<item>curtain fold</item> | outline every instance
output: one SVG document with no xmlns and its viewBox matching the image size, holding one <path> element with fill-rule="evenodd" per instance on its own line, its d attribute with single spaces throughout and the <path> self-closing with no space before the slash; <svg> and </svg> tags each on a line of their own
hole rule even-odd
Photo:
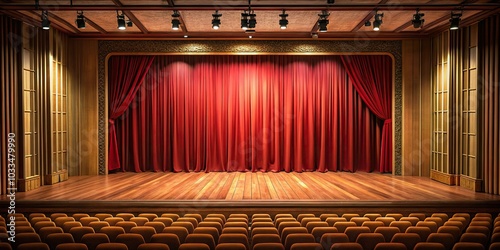
<svg viewBox="0 0 500 250">
<path fill-rule="evenodd" d="M 117 142 L 122 171 L 253 171 L 293 171 L 297 172 L 310 171 L 378 171 L 379 156 L 383 123 L 369 109 L 358 95 L 354 87 L 350 83 L 339 56 L 242 55 L 208 56 L 179 55 L 175 56 L 157 56 L 130 106 L 120 119 L 116 119 Z"/>
<path fill-rule="evenodd" d="M 392 59 L 388 56 L 373 56 L 351 55 L 349 56 L 341 56 L 344 65 L 349 76 L 349 82 L 353 84 L 360 97 L 373 113 L 380 119 L 384 120 L 382 135 L 379 169 L 380 172 L 392 172 L 392 133 L 391 104 L 392 100 L 391 96 L 392 90 Z"/>
<path fill-rule="evenodd" d="M 130 104 L 135 97 L 138 89 L 139 89 L 154 59 L 154 56 L 112 56 L 109 60 L 109 67 L 108 98 L 109 108 L 108 113 L 109 121 L 108 136 L 109 140 L 108 149 L 108 170 L 113 170 L 121 168 L 118 152 L 118 150 L 115 127 L 115 121 L 128 109 Z M 138 168 L 136 171 L 140 171 Z"/>
</svg>

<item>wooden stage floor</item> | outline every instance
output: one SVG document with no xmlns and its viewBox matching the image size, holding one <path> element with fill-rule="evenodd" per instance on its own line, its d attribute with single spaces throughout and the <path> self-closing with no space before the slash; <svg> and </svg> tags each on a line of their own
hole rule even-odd
<svg viewBox="0 0 500 250">
<path fill-rule="evenodd" d="M 76 211 L 91 210 L 99 211 L 117 209 L 132 211 L 159 210 L 193 209 L 197 210 L 244 209 L 265 210 L 279 208 L 286 208 L 299 211 L 305 210 L 337 209 L 348 208 L 360 210 L 379 211 L 384 208 L 398 208 L 416 212 L 417 209 L 457 211 L 483 211 L 500 212 L 500 196 L 474 192 L 460 187 L 442 184 L 425 177 L 404 177 L 385 174 L 359 172 L 355 173 L 339 172 L 320 173 L 316 172 L 298 173 L 242 173 L 238 172 L 226 173 L 117 173 L 104 176 L 88 176 L 70 177 L 68 181 L 49 186 L 43 186 L 36 190 L 16 194 L 16 201 L 19 208 L 28 212 L 38 210 L 51 211 L 69 209 Z M 0 198 L 2 206 L 8 202 L 5 195 Z"/>
</svg>

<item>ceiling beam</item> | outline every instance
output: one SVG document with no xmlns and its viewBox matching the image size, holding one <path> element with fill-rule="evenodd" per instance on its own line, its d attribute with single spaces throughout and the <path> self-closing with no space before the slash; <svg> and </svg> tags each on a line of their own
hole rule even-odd
<svg viewBox="0 0 500 250">
<path fill-rule="evenodd" d="M 369 14 L 367 14 L 365 18 L 360 21 L 351 31 L 352 32 L 356 32 L 362 27 L 366 24 L 364 23 L 368 21 L 375 15 L 376 11 L 377 10 L 381 10 L 377 7 L 385 4 L 389 1 L 387 0 L 381 0 L 375 7 L 374 9 L 372 8 Z M 394 6 L 393 7 L 394 9 Z"/>
<path fill-rule="evenodd" d="M 108 32 L 100 26 L 91 20 L 87 18 L 86 17 L 86 22 L 92 27 L 97 30 L 102 34 L 107 34 Z"/>
<path fill-rule="evenodd" d="M 142 33 L 147 34 L 150 32 L 147 29 L 140 21 L 130 10 L 126 10 L 122 9 L 123 13 L 140 29 Z M 124 5 L 119 1 L 121 0 L 112 0 L 112 1 L 116 6 L 122 8 Z"/>
<path fill-rule="evenodd" d="M 395 32 L 400 32 L 404 30 L 412 25 L 412 21 L 411 20 L 407 22 L 400 26 L 394 30 L 392 31 Z"/>
<path fill-rule="evenodd" d="M 51 10 L 56 8 L 58 11 L 79 10 L 92 10 L 96 11 L 115 10 L 142 10 L 147 11 L 170 10 L 232 10 L 241 10 L 248 9 L 248 5 L 237 5 L 233 4 L 229 5 L 178 5 L 172 6 L 168 5 L 125 5 L 56 5 L 40 5 L 38 9 Z M 387 1 L 383 0 L 381 4 L 374 5 L 362 4 L 351 5 L 347 4 L 335 4 L 328 7 L 329 11 L 371 11 L 377 9 L 382 11 L 387 10 L 414 10 L 418 8 L 423 11 L 428 10 L 442 11 L 449 10 L 455 10 L 458 8 L 465 10 L 488 10 L 492 8 L 499 7 L 500 3 L 488 3 L 450 4 L 401 4 L 395 5 L 386 3 Z M 325 5 L 266 5 L 252 4 L 252 10 L 279 10 L 286 9 L 291 11 L 312 10 L 325 10 Z M 0 3 L 0 9 L 11 10 L 37 10 L 34 5 L 25 5 Z M 119 2 L 119 0 L 111 0 L 114 2 Z"/>
<path fill-rule="evenodd" d="M 74 32 L 72 33 L 77 33 L 77 34 L 81 32 L 81 31 L 70 23 L 56 15 L 55 16 L 52 12 L 48 12 L 48 15 L 50 18 L 51 19 L 68 27 L 70 31 Z M 35 12 L 34 12 L 33 13 L 37 15 L 39 14 Z"/>
</svg>

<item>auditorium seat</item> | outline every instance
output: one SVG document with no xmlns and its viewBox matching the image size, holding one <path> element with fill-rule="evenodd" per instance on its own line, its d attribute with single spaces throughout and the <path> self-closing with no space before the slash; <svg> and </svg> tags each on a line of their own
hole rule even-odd
<svg viewBox="0 0 500 250">
<path fill-rule="evenodd" d="M 193 233 L 196 234 L 208 234 L 212 235 L 213 238 L 215 242 L 215 244 L 218 244 L 218 240 L 220 235 L 218 230 L 216 228 L 212 227 L 196 227 Z"/>
<path fill-rule="evenodd" d="M 184 243 L 186 237 L 189 233 L 187 229 L 185 227 L 171 226 L 169 227 L 165 227 L 162 233 L 169 233 L 177 235 L 178 238 L 181 244 Z"/>
<path fill-rule="evenodd" d="M 257 214 L 252 214 L 251 219 L 252 217 L 252 220 L 256 218 L 267 218 L 271 219 L 271 216 L 269 214 L 261 213 L 255 213 Z"/>
<path fill-rule="evenodd" d="M 276 219 L 274 223 L 276 228 L 279 228 L 280 225 L 285 222 L 294 222 L 299 223 L 298 225 L 300 226 L 300 222 L 298 222 L 295 218 L 291 217 L 284 217 Z"/>
<path fill-rule="evenodd" d="M 129 233 L 131 229 L 132 228 L 137 226 L 137 224 L 135 222 L 131 221 L 120 221 L 115 224 L 116 227 L 120 227 L 124 229 L 125 233 Z"/>
<path fill-rule="evenodd" d="M 218 218 L 222 220 L 222 224 L 224 224 L 226 221 L 226 216 L 223 214 L 209 214 L 205 217 L 205 221 L 208 218 Z"/>
<path fill-rule="evenodd" d="M 333 225 L 336 229 L 337 227 L 338 232 L 341 233 L 345 232 L 346 228 L 351 227 L 355 227 L 357 226 L 356 223 L 352 222 L 343 222 L 339 221 L 341 222 L 337 222 Z"/>
<path fill-rule="evenodd" d="M 340 216 L 344 218 L 348 221 L 349 221 L 354 217 L 360 217 L 360 215 L 356 213 L 345 213 Z"/>
<path fill-rule="evenodd" d="M 37 222 L 34 226 L 33 224 L 33 227 L 37 233 L 39 232 L 40 228 L 47 227 L 56 227 L 55 223 L 51 221 L 41 221 Z"/>
<path fill-rule="evenodd" d="M 371 221 L 370 218 L 366 217 L 353 217 L 349 220 L 352 222 L 355 222 L 357 226 L 362 226 L 363 223 L 367 221 Z"/>
<path fill-rule="evenodd" d="M 153 213 L 141 213 L 137 216 L 139 217 L 143 217 L 146 218 L 150 221 L 152 221 L 156 218 L 158 218 L 158 215 Z M 200 222 L 201 220 L 201 214 L 200 216 Z"/>
<path fill-rule="evenodd" d="M 300 213 L 302 214 L 298 214 L 296 219 L 297 219 L 298 222 L 300 222 L 303 220 L 301 219 L 308 218 L 314 218 L 316 217 L 315 214 L 309 213 Z"/>
<path fill-rule="evenodd" d="M 391 242 L 404 243 L 408 249 L 413 249 L 416 244 L 420 242 L 421 242 L 420 236 L 418 234 L 414 233 L 397 233 L 392 237 Z"/>
<path fill-rule="evenodd" d="M 210 250 L 215 250 L 216 243 L 212 235 L 208 234 L 198 234 L 194 233 L 188 235 L 185 240 L 185 243 L 201 243 L 205 244 L 209 246 Z"/>
<path fill-rule="evenodd" d="M 144 226 L 139 226 L 131 228 L 130 233 L 134 233 L 139 234 L 143 237 L 146 243 L 149 243 L 152 236 L 152 235 L 156 234 L 156 230 L 152 227 Z"/>
<path fill-rule="evenodd" d="M 170 250 L 177 250 L 181 244 L 179 238 L 176 234 L 168 233 L 158 233 L 154 235 L 151 238 L 150 242 L 153 243 L 160 243 L 165 244 L 169 246 Z"/>
<path fill-rule="evenodd" d="M 248 250 L 249 248 L 249 244 L 248 237 L 242 234 L 222 234 L 219 238 L 219 244 L 222 243 L 241 243 L 245 245 Z"/>
<path fill-rule="evenodd" d="M 460 239 L 461 233 L 460 228 L 459 228 L 455 226 L 441 226 L 440 228 L 439 226 L 437 233 L 448 233 L 452 235 L 454 239 L 454 242 L 456 242 Z"/>
<path fill-rule="evenodd" d="M 134 233 L 127 233 L 123 234 L 118 234 L 115 240 L 116 243 L 122 243 L 126 245 L 128 249 L 129 250 L 137 250 L 138 246 L 146 242 L 142 236 L 142 235 Z"/>
<path fill-rule="evenodd" d="M 322 249 L 321 245 L 318 243 L 296 243 L 291 246 L 290 250 L 318 250 Z"/>
<path fill-rule="evenodd" d="M 149 222 L 149 219 L 145 217 L 133 217 L 128 221 L 136 223 L 137 226 L 144 226 L 145 224 L 145 223 Z"/>
<path fill-rule="evenodd" d="M 323 221 L 326 221 L 327 218 L 332 217 L 340 217 L 336 214 L 330 213 L 325 213 L 320 215 L 320 219 Z"/>
<path fill-rule="evenodd" d="M 9 243 L 5 242 L 0 242 L 0 250 L 12 250 L 12 247 Z M 48 245 L 47 248 L 48 250 Z"/>
<path fill-rule="evenodd" d="M 429 242 L 441 243 L 447 250 L 451 250 L 455 242 L 454 243 L 454 239 L 452 235 L 448 233 L 431 233 L 426 241 Z"/>
<path fill-rule="evenodd" d="M 434 213 L 430 216 L 433 217 L 438 217 L 442 219 L 443 223 L 447 221 L 448 221 L 449 218 L 448 214 L 444 213 Z"/>
<path fill-rule="evenodd" d="M 306 228 L 310 234 L 311 232 L 312 234 L 313 229 L 317 227 L 328 227 L 328 223 L 327 223 L 323 221 L 312 221 L 307 223 Z"/>
<path fill-rule="evenodd" d="M 373 250 L 378 243 L 382 243 L 386 241 L 383 235 L 379 233 L 360 233 L 357 238 L 355 242 L 360 244 L 363 248 L 363 250 Z"/>
<path fill-rule="evenodd" d="M 254 228 L 261 227 L 273 227 L 275 226 L 273 222 L 252 222 L 251 227 L 249 227 L 253 230 Z M 265 218 L 261 218 L 259 219 L 263 219 Z"/>
<path fill-rule="evenodd" d="M 406 246 L 404 244 L 400 243 L 393 243 L 385 242 L 383 243 L 379 243 L 375 246 L 374 250 L 407 250 Z"/>
<path fill-rule="evenodd" d="M 226 222 L 226 223 L 229 222 L 243 222 L 248 225 L 248 220 L 247 218 L 239 217 L 231 217 L 233 218 L 228 218 Z"/>
<path fill-rule="evenodd" d="M 43 213 L 30 213 L 28 217 L 29 221 L 31 222 L 32 219 L 36 217 L 39 217 L 46 218 L 46 215 Z M 0 221 L 2 221 L 1 218 Z"/>
<path fill-rule="evenodd" d="M 79 222 L 82 223 L 82 226 L 88 226 L 91 222 L 96 221 L 100 221 L 99 218 L 95 217 L 82 217 L 84 218 L 80 218 Z"/>
<path fill-rule="evenodd" d="M 308 233 L 293 233 L 286 236 L 284 245 L 286 250 L 290 250 L 292 245 L 296 243 L 315 243 L 315 240 L 313 235 Z"/>
<path fill-rule="evenodd" d="M 500 250 L 500 242 L 493 242 L 495 243 L 491 243 L 489 247 L 489 250 Z"/>
<path fill-rule="evenodd" d="M 386 242 L 391 242 L 392 237 L 397 233 L 400 233 L 399 228 L 395 227 L 391 227 L 386 226 L 382 227 L 378 227 L 375 231 L 375 233 L 381 233 L 384 237 Z"/>
<path fill-rule="evenodd" d="M 62 227 L 65 222 L 73 222 L 76 220 L 72 217 L 59 217 L 55 219 L 54 222 L 55 223 L 57 227 Z"/>
<path fill-rule="evenodd" d="M 171 213 L 164 213 L 160 216 L 163 217 L 164 217 L 172 219 L 174 221 L 175 221 L 181 217 L 177 214 Z"/>
<path fill-rule="evenodd" d="M 13 243 L 14 249 L 21 244 L 26 243 L 31 243 L 42 242 L 40 237 L 38 234 L 34 233 L 18 233 L 20 234 L 16 234 L 15 242 Z"/>
<path fill-rule="evenodd" d="M 208 245 L 201 243 L 184 243 L 179 246 L 179 250 L 210 250 L 210 247 Z"/>
<path fill-rule="evenodd" d="M 16 227 L 22 226 L 26 226 L 30 227 L 32 226 L 30 222 L 26 221 L 16 221 L 15 224 L 16 222 Z"/>
<path fill-rule="evenodd" d="M 405 232 L 408 227 L 412 226 L 411 222 L 409 221 L 392 221 L 389 226 L 392 227 L 396 227 L 400 229 L 400 232 Z"/>
<path fill-rule="evenodd" d="M 165 227 L 171 226 L 171 225 L 173 222 L 174 221 L 170 218 L 163 217 L 160 217 L 153 219 L 152 223 L 153 222 L 158 222 L 163 223 Z"/>
<path fill-rule="evenodd" d="M 68 232 L 72 229 L 70 228 L 77 227 L 82 227 L 82 226 L 81 222 L 73 221 L 69 221 L 65 222 L 62 226 L 62 228 L 65 233 L 70 233 Z"/>
<path fill-rule="evenodd" d="M 463 232 L 465 228 L 465 227 L 462 222 L 458 221 L 451 221 L 450 220 L 446 221 L 443 225 L 444 226 L 454 226 L 459 228 L 461 233 L 462 232 Z"/>
<path fill-rule="evenodd" d="M 184 221 L 176 221 L 172 223 L 170 227 L 182 227 L 187 229 L 188 231 L 188 233 L 192 233 L 194 231 L 194 227 L 192 223 Z"/>
<path fill-rule="evenodd" d="M 330 249 L 333 244 L 336 243 L 348 243 L 349 241 L 349 239 L 346 234 L 342 233 L 324 233 L 320 240 L 320 243 L 323 247 L 323 249 Z"/>
<path fill-rule="evenodd" d="M 483 245 L 479 243 L 467 242 L 458 242 L 453 246 L 452 250 L 483 250 L 485 249 Z"/>
<path fill-rule="evenodd" d="M 125 230 L 121 227 L 115 226 L 108 226 L 110 227 L 105 227 L 101 228 L 100 232 L 106 234 L 111 242 L 115 242 L 116 237 L 121 234 L 125 234 Z"/>
<path fill-rule="evenodd" d="M 443 244 L 434 242 L 420 242 L 415 245 L 414 250 L 446 250 L 445 246 Z"/>
<path fill-rule="evenodd" d="M 183 217 L 179 218 L 176 222 L 190 222 L 193 226 L 195 228 L 197 227 L 199 223 L 197 219 L 192 217 Z"/>
<path fill-rule="evenodd" d="M 379 221 L 367 221 L 363 222 L 362 226 L 363 226 L 370 228 L 371 233 L 372 232 L 376 232 L 375 231 L 376 228 L 381 226 L 385 226 L 385 224 L 383 222 Z"/>
<path fill-rule="evenodd" d="M 280 236 L 279 236 L 276 234 L 257 234 L 252 237 L 252 245 L 258 244 L 261 243 L 282 243 L 281 240 Z"/>
<path fill-rule="evenodd" d="M 76 213 L 71 216 L 72 217 L 73 217 L 75 221 L 79 221 L 82 218 L 86 217 L 90 217 L 90 215 L 86 213 Z"/>
<path fill-rule="evenodd" d="M 170 250 L 169 246 L 164 244 L 158 243 L 145 243 L 138 246 L 137 250 Z"/>
<path fill-rule="evenodd" d="M 252 218 L 251 222 L 252 224 L 258 222 L 268 222 L 273 223 L 272 219 L 271 218 L 255 217 L 257 218 Z M 274 227 L 274 224 L 273 225 Z"/>
<path fill-rule="evenodd" d="M 36 233 L 34 229 L 30 226 L 16 226 L 16 231 L 15 229 L 16 234 L 19 233 Z M 8 231 L 4 228 L 1 229 L 5 229 L 5 232 L 3 233 L 5 233 Z"/>
<path fill-rule="evenodd" d="M 302 218 L 302 220 L 300 222 L 302 227 L 306 227 L 307 223 L 315 221 L 321 221 L 321 219 L 317 217 L 304 217 L 306 218 Z"/>
<path fill-rule="evenodd" d="M 267 228 L 256 228 L 251 231 L 251 237 L 258 234 L 275 234 L 279 236 L 278 230 L 275 228 L 271 228 L 265 227 Z"/>
<path fill-rule="evenodd" d="M 468 225 L 470 223 L 471 217 L 469 213 L 456 213 L 454 214 L 453 214 L 452 218 L 459 217 L 466 219 L 466 221 L 465 225 Z"/>
<path fill-rule="evenodd" d="M 104 243 L 108 243 L 110 242 L 109 238 L 106 234 L 102 233 L 95 233 L 91 234 L 86 234 L 82 236 L 81 241 L 83 243 L 87 246 L 89 250 L 95 250 L 95 249 L 99 244 Z"/>
<path fill-rule="evenodd" d="M 284 228 L 280 236 L 282 243 L 285 244 L 286 239 L 288 235 L 298 233 L 308 233 L 307 229 L 303 227 L 287 227 L 285 228 Z"/>
<path fill-rule="evenodd" d="M 21 244 L 16 248 L 13 249 L 22 250 L 50 250 L 50 247 L 45 243 L 39 242 L 35 242 L 37 243 L 25 243 Z"/>
<path fill-rule="evenodd" d="M 427 215 L 423 213 L 411 213 L 407 216 L 410 217 L 417 217 L 420 221 L 424 221 L 427 217 Z"/>
<path fill-rule="evenodd" d="M 56 218 L 61 217 L 67 217 L 67 214 L 63 213 L 52 213 L 50 216 L 51 220 L 54 221 L 55 221 Z"/>
<path fill-rule="evenodd" d="M 500 226 L 496 227 L 493 229 L 493 230 L 492 234 L 499 233 L 500 233 Z"/>
<path fill-rule="evenodd" d="M 469 222 L 468 221 L 466 218 L 458 216 L 455 216 L 451 218 L 446 222 L 451 222 L 456 221 L 461 222 L 463 226 L 463 228 L 467 227 Z"/>
<path fill-rule="evenodd" d="M 484 226 L 468 226 L 465 232 L 468 233 L 482 233 L 486 235 L 488 237 L 490 236 L 490 232 L 491 232 L 489 228 Z"/>
<path fill-rule="evenodd" d="M 88 248 L 85 244 L 81 243 L 63 243 L 56 246 L 55 250 L 88 250 Z"/>
<path fill-rule="evenodd" d="M 338 231 L 336 228 L 332 227 L 316 227 L 310 232 L 315 238 L 316 242 L 320 242 L 322 236 L 326 233 L 338 233 Z"/>
<path fill-rule="evenodd" d="M 411 226 L 406 229 L 405 233 L 417 233 L 420 237 L 423 242 L 427 241 L 428 236 L 432 233 L 431 232 L 430 228 L 426 227 Z"/>
<path fill-rule="evenodd" d="M 30 220 L 30 222 L 32 226 L 36 224 L 37 222 L 42 221 L 53 221 L 50 218 L 46 217 L 34 217 L 34 218 Z"/>
<path fill-rule="evenodd" d="M 223 227 L 223 228 L 232 227 L 239 227 L 248 228 L 248 224 L 244 222 L 226 222 Z"/>
<path fill-rule="evenodd" d="M 375 221 L 376 218 L 381 217 L 382 217 L 382 215 L 378 213 L 367 213 L 362 216 L 365 217 L 366 217 L 370 219 L 370 221 Z"/>
<path fill-rule="evenodd" d="M 346 228 L 344 233 L 348 236 L 350 242 L 356 242 L 356 240 L 359 234 L 364 233 L 369 233 L 371 232 L 369 228 L 368 227 L 356 226 L 354 227 L 348 227 Z"/>
<path fill-rule="evenodd" d="M 129 213 L 119 213 L 114 217 L 119 217 L 125 219 L 123 220 L 128 221 L 132 218 L 135 217 L 133 214 Z"/>
<path fill-rule="evenodd" d="M 419 218 L 415 217 L 402 217 L 397 221 L 408 221 L 413 225 L 411 226 L 416 226 L 416 225 L 420 220 Z"/>
<path fill-rule="evenodd" d="M 95 233 L 94 229 L 91 227 L 73 227 L 75 228 L 71 228 L 69 232 L 73 237 L 74 241 L 77 243 L 81 242 L 81 237 L 82 239 L 83 235 L 91 233 Z"/>
<path fill-rule="evenodd" d="M 277 228 L 280 235 L 281 235 L 284 228 L 289 227 L 300 227 L 300 222 L 296 221 L 284 221 L 286 222 L 281 222 Z"/>
<path fill-rule="evenodd" d="M 95 249 L 96 250 L 128 250 L 128 248 L 126 244 L 120 243 L 101 243 L 103 244 L 99 244 Z"/>
<path fill-rule="evenodd" d="M 226 221 L 221 218 L 217 217 L 207 217 L 200 223 L 199 224 L 206 222 L 210 222 L 211 223 L 213 222 L 218 223 L 222 226 L 224 225 Z"/>
<path fill-rule="evenodd" d="M 93 228 L 95 232 L 100 232 L 100 229 L 104 227 L 110 226 L 110 224 L 108 222 L 104 221 L 96 221 L 89 223 L 89 226 Z"/>
<path fill-rule="evenodd" d="M 280 243 L 260 243 L 253 246 L 253 250 L 285 250 L 284 246 Z"/>
<path fill-rule="evenodd" d="M 393 217 L 379 217 L 374 221 L 380 221 L 384 223 L 384 226 L 390 226 L 390 223 L 394 221 L 395 221 L 397 220 Z"/>
<path fill-rule="evenodd" d="M 356 243 L 336 243 L 331 246 L 330 250 L 363 250 L 362 246 L 360 244 Z"/>
<path fill-rule="evenodd" d="M 48 244 L 51 250 L 55 250 L 56 246 L 63 243 L 75 243 L 73 236 L 69 233 L 55 233 L 47 236 L 45 242 L 46 243 Z"/>
<path fill-rule="evenodd" d="M 98 213 L 93 216 L 94 217 L 95 217 L 99 219 L 101 221 L 105 221 L 106 218 L 113 218 L 113 215 L 112 215 L 108 213 Z"/>
<path fill-rule="evenodd" d="M 247 214 L 241 213 L 233 213 L 229 215 L 229 218 L 246 218 L 248 220 L 249 218 Z"/>
<path fill-rule="evenodd" d="M 438 228 L 442 226 L 444 223 L 444 222 L 441 217 L 428 217 L 423 221 L 430 221 L 435 222 L 438 227 Z"/>
<path fill-rule="evenodd" d="M 482 226 L 487 227 L 490 231 L 492 228 L 492 226 L 490 222 L 486 221 L 471 221 L 469 225 L 469 227 L 476 226 Z"/>
<path fill-rule="evenodd" d="M 461 235 L 460 242 L 473 242 L 482 244 L 485 247 L 489 246 L 488 245 L 489 240 L 487 236 L 481 233 L 465 233 Z"/>
<path fill-rule="evenodd" d="M 384 216 L 387 217 L 391 217 L 395 219 L 397 221 L 404 216 L 403 214 L 399 213 L 388 213 Z M 411 217 L 411 213 L 409 216 Z M 378 216 L 381 217 L 383 216 Z"/>
<path fill-rule="evenodd" d="M 500 242 L 500 233 L 494 233 L 491 237 L 491 241 L 490 241 L 491 243 Z"/>
<path fill-rule="evenodd" d="M 248 237 L 248 230 L 247 228 L 239 227 L 227 227 L 222 230 L 222 234 L 242 234 Z"/>
<path fill-rule="evenodd" d="M 421 221 L 419 222 L 418 222 L 416 226 L 419 227 L 428 227 L 431 231 L 431 233 L 436 233 L 438 228 L 437 223 L 432 221 Z"/>
<path fill-rule="evenodd" d="M 204 221 L 200 223 L 199 223 L 198 227 L 209 227 L 216 228 L 218 230 L 219 234 L 221 234 L 223 229 L 221 224 L 218 222 L 210 222 Z"/>
<path fill-rule="evenodd" d="M 109 218 L 105 218 L 104 221 L 109 223 L 110 226 L 115 226 L 116 224 L 117 223 L 121 221 L 126 221 L 123 218 L 119 217 L 107 217 Z"/>
</svg>

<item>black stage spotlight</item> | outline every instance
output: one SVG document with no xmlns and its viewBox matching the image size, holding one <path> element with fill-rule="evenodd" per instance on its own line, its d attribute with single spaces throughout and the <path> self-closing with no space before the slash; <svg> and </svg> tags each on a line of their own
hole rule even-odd
<svg viewBox="0 0 500 250">
<path fill-rule="evenodd" d="M 178 11 L 176 10 L 175 9 L 172 15 L 171 14 L 172 18 L 172 22 L 171 20 L 172 28 L 174 30 L 179 30 L 180 25 L 180 21 L 179 19 L 180 15 Z"/>
<path fill-rule="evenodd" d="M 77 13 L 76 24 L 79 29 L 85 29 L 86 25 L 86 19 L 84 15 L 83 16 L 83 11 L 78 11 Z"/>
<path fill-rule="evenodd" d="M 334 4 L 335 2 L 335 0 L 327 0 L 327 4 Z"/>
<path fill-rule="evenodd" d="M 242 14 L 241 12 L 241 27 L 243 30 L 247 30 L 248 28 L 248 19 L 249 15 L 245 10 Z"/>
<path fill-rule="evenodd" d="M 118 29 L 121 30 L 125 30 L 126 28 L 126 24 L 125 17 L 123 13 L 123 11 L 120 15 L 117 10 L 117 17 Z"/>
<path fill-rule="evenodd" d="M 382 21 L 383 13 L 378 14 L 377 11 L 374 17 L 373 26 L 373 30 L 375 31 L 379 31 L 380 29 L 380 25 L 381 27 Z"/>
<path fill-rule="evenodd" d="M 459 26 L 462 14 L 460 13 L 453 13 L 452 11 L 450 21 L 450 30 L 455 30 L 459 29 Z"/>
<path fill-rule="evenodd" d="M 327 27 L 329 23 L 329 20 L 327 19 L 330 14 L 330 13 L 327 12 L 329 11 L 323 10 L 321 14 L 318 14 L 319 18 L 320 17 L 318 21 L 318 26 L 319 32 L 327 32 Z"/>
<path fill-rule="evenodd" d="M 42 11 L 42 28 L 45 30 L 49 30 L 50 28 L 50 21 L 48 19 L 48 11 Z"/>
<path fill-rule="evenodd" d="M 422 18 L 424 15 L 424 13 L 419 13 L 418 9 L 415 14 L 413 16 L 412 23 L 414 28 L 421 28 L 423 25 L 425 20 Z"/>
<path fill-rule="evenodd" d="M 223 15 L 221 14 L 219 14 L 217 9 L 214 14 L 211 15 L 213 16 L 212 23 L 212 28 L 216 30 L 220 28 L 220 26 L 221 22 L 219 18 Z"/>
<path fill-rule="evenodd" d="M 250 13 L 249 11 L 248 27 L 250 29 L 254 29 L 256 26 L 257 21 L 256 20 L 256 15 L 252 10 Z"/>
<path fill-rule="evenodd" d="M 278 15 L 282 18 L 279 21 L 280 28 L 282 29 L 286 29 L 288 24 L 289 23 L 287 19 L 288 15 L 288 14 L 285 13 L 285 10 L 283 10 L 282 14 Z"/>
</svg>

